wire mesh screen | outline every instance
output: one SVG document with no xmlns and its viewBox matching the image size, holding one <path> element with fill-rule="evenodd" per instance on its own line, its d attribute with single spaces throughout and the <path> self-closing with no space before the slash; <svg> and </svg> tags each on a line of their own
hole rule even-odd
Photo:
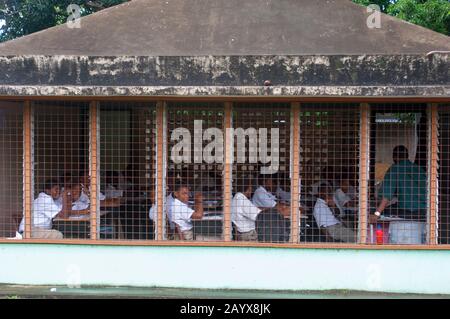
<svg viewBox="0 0 450 319">
<path fill-rule="evenodd" d="M 23 104 L 18 102 L 0 102 L 0 174 L 2 177 L 0 179 L 0 238 L 5 237 L 14 237 L 19 228 L 19 224 L 23 215 L 23 119 Z"/>
<path fill-rule="evenodd" d="M 58 239 L 65 238 L 87 238 L 89 233 L 89 219 L 86 221 L 72 222 L 76 219 L 83 219 L 88 212 L 89 201 L 80 184 L 80 179 L 89 167 L 89 104 L 84 102 L 40 101 L 34 103 L 34 183 L 35 197 L 32 210 L 32 238 Z"/>
<path fill-rule="evenodd" d="M 155 187 L 155 171 L 156 149 L 155 145 L 156 127 L 156 108 L 154 103 L 112 102 L 106 102 L 100 104 L 100 192 L 99 196 L 100 202 L 100 222 L 98 230 L 99 239 L 113 239 L 146 240 L 154 238 L 153 221 L 149 216 L 149 211 L 154 201 Z"/>
<path fill-rule="evenodd" d="M 223 237 L 223 200 L 223 142 L 224 108 L 222 104 L 212 103 L 169 103 L 167 110 L 167 128 L 168 160 L 166 178 L 167 193 L 165 209 L 166 217 L 166 239 L 207 241 L 221 241 Z"/>
<path fill-rule="evenodd" d="M 300 242 L 340 242 L 355 243 L 357 239 L 357 227 L 359 215 L 359 171 L 358 160 L 359 156 L 360 114 L 358 104 L 302 104 L 300 110 L 300 162 L 301 188 L 301 205 L 304 219 L 301 219 L 300 236 Z"/>
<path fill-rule="evenodd" d="M 280 103 L 238 103 L 233 108 L 234 148 L 234 155 L 232 176 L 233 180 L 233 197 L 231 205 L 231 217 L 233 229 L 233 239 L 239 241 L 252 241 L 281 243 L 289 241 L 290 231 L 290 203 L 291 199 L 290 188 L 290 104 Z"/>
<path fill-rule="evenodd" d="M 428 116 L 426 104 L 373 104 L 371 108 L 371 121 L 370 128 L 371 144 L 370 157 L 371 161 L 370 170 L 370 185 L 369 189 L 370 207 L 369 243 L 380 244 L 421 244 L 426 242 L 428 195 Z M 375 217 L 375 213 L 382 217 Z"/>
<path fill-rule="evenodd" d="M 450 104 L 445 105 L 440 105 L 438 113 L 439 115 L 439 167 L 439 188 L 438 186 L 439 191 L 438 238 L 439 239 L 438 243 L 443 244 L 450 244 Z"/>
</svg>

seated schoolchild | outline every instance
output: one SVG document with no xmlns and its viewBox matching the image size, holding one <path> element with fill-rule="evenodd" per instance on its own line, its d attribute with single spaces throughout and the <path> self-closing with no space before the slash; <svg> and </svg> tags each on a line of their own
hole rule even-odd
<svg viewBox="0 0 450 319">
<path fill-rule="evenodd" d="M 350 212 L 354 212 L 357 206 L 356 199 L 357 201 L 357 196 L 355 188 L 351 184 L 349 179 L 347 176 L 343 176 L 340 183 L 339 188 L 335 192 L 333 197 L 336 204 L 339 209 L 341 218 L 345 215 Z"/>
<path fill-rule="evenodd" d="M 274 184 L 272 176 L 268 175 L 261 175 L 259 179 L 259 186 L 256 190 L 253 196 L 252 201 L 254 205 L 263 211 L 258 216 L 256 222 L 256 226 L 258 234 L 258 241 L 265 242 L 285 242 L 289 237 L 289 219 L 291 216 L 290 206 L 279 202 L 274 194 Z"/>
<path fill-rule="evenodd" d="M 52 220 L 57 217 L 66 218 L 70 213 L 70 200 L 69 194 L 71 190 L 66 188 L 61 196 L 61 188 L 57 180 L 46 180 L 44 187 L 44 191 L 40 193 L 33 203 L 33 207 L 31 231 L 31 238 L 56 239 L 62 239 L 63 237 L 61 232 L 52 229 Z M 19 233 L 24 233 L 24 217 L 19 225 Z M 62 203 L 60 204 L 55 201 L 60 197 L 62 196 Z"/>
<path fill-rule="evenodd" d="M 201 193 L 195 193 L 194 209 L 192 209 L 188 206 L 189 198 L 189 188 L 185 183 L 179 183 L 175 186 L 173 194 L 174 198 L 169 207 L 168 205 L 168 211 L 170 211 L 172 216 L 172 220 L 176 227 L 178 231 L 177 233 L 181 240 L 193 240 L 194 238 L 192 220 L 198 220 L 203 218 L 203 198 Z"/>
<path fill-rule="evenodd" d="M 82 189 L 82 193 L 79 200 L 87 203 L 90 204 L 90 191 L 91 193 L 90 184 L 90 180 L 89 173 L 85 172 L 81 174 L 80 179 L 80 185 Z M 98 199 L 100 202 L 100 207 L 116 207 L 120 202 L 119 198 L 106 198 L 106 196 L 101 192 L 99 192 Z"/>
<path fill-rule="evenodd" d="M 332 189 L 327 185 L 325 184 L 320 186 L 319 191 L 319 195 L 316 203 L 314 209 L 313 214 L 318 226 L 326 231 L 327 235 L 336 240 L 347 242 L 356 242 L 356 236 L 355 232 L 351 229 L 345 226 L 335 215 L 336 204 L 334 202 Z"/>
<path fill-rule="evenodd" d="M 118 198 L 123 197 L 123 192 L 124 191 L 119 188 L 119 176 L 118 172 L 115 171 L 111 172 L 107 172 L 106 175 L 106 179 L 105 196 L 107 199 L 112 198 Z"/>
<path fill-rule="evenodd" d="M 252 194 L 253 188 L 251 184 L 251 179 L 246 180 L 242 179 L 238 179 L 236 183 L 236 191 L 237 191 L 232 200 L 231 207 L 231 218 L 236 230 L 236 240 L 241 241 L 258 241 L 258 235 L 256 229 L 256 219 L 262 210 L 254 205 L 249 199 Z"/>
<path fill-rule="evenodd" d="M 90 213 L 89 208 L 90 204 L 83 200 L 82 199 L 82 188 L 80 184 L 79 183 L 75 183 L 71 186 L 72 204 L 72 211 L 77 213 L 78 214 L 88 214 Z"/>
<path fill-rule="evenodd" d="M 172 220 L 172 210 L 171 212 L 172 206 L 172 201 L 174 200 L 173 193 L 171 193 L 166 197 L 166 201 L 165 205 L 166 209 L 166 214 L 169 224 L 170 229 L 169 229 L 171 233 L 175 230 L 175 225 Z M 149 213 L 149 217 L 156 225 L 157 219 L 157 212 L 156 210 L 157 206 L 155 202 L 150 209 Z"/>
</svg>

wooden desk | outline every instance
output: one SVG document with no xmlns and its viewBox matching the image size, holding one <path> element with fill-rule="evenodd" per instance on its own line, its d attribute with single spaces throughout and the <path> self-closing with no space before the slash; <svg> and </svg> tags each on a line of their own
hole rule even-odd
<svg viewBox="0 0 450 319">
<path fill-rule="evenodd" d="M 67 218 L 55 218 L 53 221 L 53 228 L 62 232 L 65 238 L 80 239 L 90 239 L 90 214 L 85 214 L 83 215 L 73 215 Z M 113 218 L 112 221 L 113 232 L 112 237 L 118 239 L 123 239 L 123 234 L 121 225 L 120 218 Z M 100 210 L 100 217 L 104 217 L 114 212 L 110 210 Z M 120 205 L 116 207 L 111 206 L 108 208 L 115 208 L 120 207 Z"/>
</svg>

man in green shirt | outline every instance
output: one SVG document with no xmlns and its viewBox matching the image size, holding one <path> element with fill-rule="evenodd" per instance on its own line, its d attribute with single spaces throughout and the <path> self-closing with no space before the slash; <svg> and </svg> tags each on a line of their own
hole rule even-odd
<svg viewBox="0 0 450 319">
<path fill-rule="evenodd" d="M 371 222 L 376 222 L 383 212 L 387 215 L 400 217 L 407 220 L 420 221 L 426 221 L 427 209 L 427 177 L 425 171 L 419 166 L 409 161 L 409 157 L 408 150 L 404 145 L 394 147 L 393 154 L 394 165 L 390 167 L 385 176 L 379 195 L 381 201 L 374 215 L 371 216 Z M 398 203 L 394 205 L 388 206 L 394 196 L 398 198 Z"/>
</svg>

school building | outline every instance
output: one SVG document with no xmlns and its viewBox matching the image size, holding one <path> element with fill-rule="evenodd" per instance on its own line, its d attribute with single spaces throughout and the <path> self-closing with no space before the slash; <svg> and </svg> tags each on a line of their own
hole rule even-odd
<svg viewBox="0 0 450 319">
<path fill-rule="evenodd" d="M 80 19 L 78 25 L 62 25 L 0 44 L 0 284 L 87 286 L 91 285 L 231 289 L 296 290 L 351 290 L 402 293 L 450 294 L 450 38 L 344 0 L 319 1 L 307 0 L 211 0 L 207 1 L 133 0 Z M 251 204 L 256 215 L 245 215 L 246 208 L 235 203 Z M 173 208 L 174 201 L 184 203 L 182 212 Z"/>
</svg>

